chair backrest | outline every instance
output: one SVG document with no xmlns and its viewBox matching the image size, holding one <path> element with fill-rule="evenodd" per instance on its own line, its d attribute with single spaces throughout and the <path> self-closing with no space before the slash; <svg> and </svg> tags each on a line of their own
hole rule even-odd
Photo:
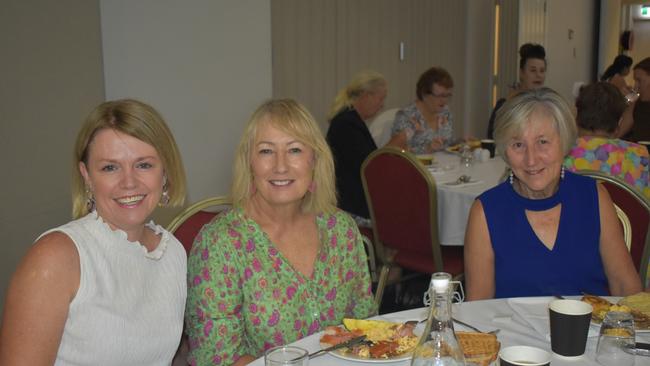
<svg viewBox="0 0 650 366">
<path fill-rule="evenodd" d="M 392 108 L 384 111 L 375 117 L 369 125 L 369 129 L 372 136 L 375 142 L 378 147 L 382 147 L 390 140 L 391 134 L 390 134 L 395 117 L 396 114 L 399 108 Z"/>
<path fill-rule="evenodd" d="M 577 173 L 591 177 L 602 183 L 607 190 L 616 206 L 624 212 L 630 224 L 631 238 L 629 249 L 635 266 L 641 275 L 641 279 L 645 282 L 647 274 L 649 257 L 650 257 L 650 203 L 637 189 L 620 179 L 599 171 L 586 171 L 577 171 Z M 624 227 L 625 231 L 625 224 L 622 220 Z"/>
<path fill-rule="evenodd" d="M 223 196 L 209 198 L 199 201 L 183 210 L 180 214 L 176 216 L 168 226 L 167 230 L 176 236 L 176 237 L 184 246 L 188 254 L 193 244 L 194 239 L 204 225 L 211 221 L 218 213 L 228 208 L 231 204 L 228 198 Z"/>
<path fill-rule="evenodd" d="M 442 260 L 438 237 L 437 198 L 435 183 L 433 178 L 412 154 L 393 147 L 385 147 L 372 152 L 364 162 L 361 169 L 362 180 L 373 223 L 373 230 L 379 258 L 385 263 L 389 261 L 386 250 L 392 249 L 417 255 L 433 257 L 434 271 L 442 270 Z"/>
</svg>

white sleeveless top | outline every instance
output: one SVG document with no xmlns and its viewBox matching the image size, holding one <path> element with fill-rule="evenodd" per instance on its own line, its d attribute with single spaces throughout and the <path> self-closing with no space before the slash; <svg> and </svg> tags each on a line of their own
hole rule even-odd
<svg viewBox="0 0 650 366">
<path fill-rule="evenodd" d="M 175 237 L 161 227 L 150 222 L 147 226 L 162 237 L 157 248 L 151 252 L 137 242 L 129 242 L 124 231 L 112 229 L 94 212 L 84 217 L 57 228 L 48 231 L 40 236 L 56 231 L 63 232 L 72 239 L 78 251 L 80 262 L 80 285 L 75 297 L 71 302 L 56 360 L 55 365 L 170 365 L 181 338 L 186 294 L 186 252 Z"/>
</svg>

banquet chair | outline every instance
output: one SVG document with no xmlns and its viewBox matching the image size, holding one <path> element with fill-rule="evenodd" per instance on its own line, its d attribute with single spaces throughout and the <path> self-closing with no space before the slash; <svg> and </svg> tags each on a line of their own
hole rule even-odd
<svg viewBox="0 0 650 366">
<path fill-rule="evenodd" d="M 594 178 L 606 188 L 612 199 L 617 210 L 617 214 L 621 222 L 628 247 L 635 266 L 640 275 L 645 284 L 648 272 L 648 264 L 650 256 L 650 201 L 641 194 L 638 190 L 619 178 L 610 175 L 599 171 L 583 170 L 576 173 Z"/>
<path fill-rule="evenodd" d="M 386 110 L 382 112 L 373 119 L 369 124 L 369 130 L 377 146 L 380 147 L 384 146 L 390 139 L 391 135 L 391 131 L 395 116 L 399 108 L 392 108 Z"/>
<path fill-rule="evenodd" d="M 230 206 L 230 201 L 227 197 L 219 196 L 201 200 L 186 208 L 172 220 L 167 229 L 170 232 L 182 243 L 188 255 L 193 244 L 194 239 L 204 225 L 211 221 L 216 215 Z"/>
<path fill-rule="evenodd" d="M 438 239 L 437 194 L 435 182 L 432 175 L 417 160 L 412 154 L 393 147 L 385 147 L 372 152 L 362 165 L 361 172 L 364 190 L 369 207 L 373 225 L 374 241 L 378 258 L 385 265 L 390 266 L 395 265 L 418 272 L 430 274 L 441 271 L 448 272 L 455 278 L 461 278 L 464 270 L 463 246 L 441 246 Z"/>
</svg>

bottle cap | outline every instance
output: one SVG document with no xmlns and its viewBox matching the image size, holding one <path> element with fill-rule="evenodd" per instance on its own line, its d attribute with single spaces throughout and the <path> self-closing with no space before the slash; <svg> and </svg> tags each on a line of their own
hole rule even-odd
<svg viewBox="0 0 650 366">
<path fill-rule="evenodd" d="M 449 279 L 447 278 L 435 278 L 431 280 L 431 284 L 433 287 L 435 292 L 445 292 L 448 290 L 449 284 Z"/>
</svg>

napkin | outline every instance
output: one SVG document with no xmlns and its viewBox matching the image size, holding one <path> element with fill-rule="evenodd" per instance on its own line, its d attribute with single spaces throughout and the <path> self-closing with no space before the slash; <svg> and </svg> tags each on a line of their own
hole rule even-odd
<svg viewBox="0 0 650 366">
<path fill-rule="evenodd" d="M 444 185 L 450 187 L 463 187 L 480 184 L 484 182 L 481 180 L 471 180 L 468 182 L 462 183 L 458 183 L 455 179 L 454 181 L 450 181 L 442 183 Z"/>
<path fill-rule="evenodd" d="M 537 297 L 535 298 L 512 298 L 507 300 L 508 304 L 516 314 L 520 316 L 526 323 L 536 331 L 550 341 L 550 331 L 549 312 L 548 307 L 550 302 L 554 300 L 554 298 L 548 297 Z M 597 337 L 599 334 L 598 328 L 590 326 L 588 334 L 588 337 Z"/>
</svg>

